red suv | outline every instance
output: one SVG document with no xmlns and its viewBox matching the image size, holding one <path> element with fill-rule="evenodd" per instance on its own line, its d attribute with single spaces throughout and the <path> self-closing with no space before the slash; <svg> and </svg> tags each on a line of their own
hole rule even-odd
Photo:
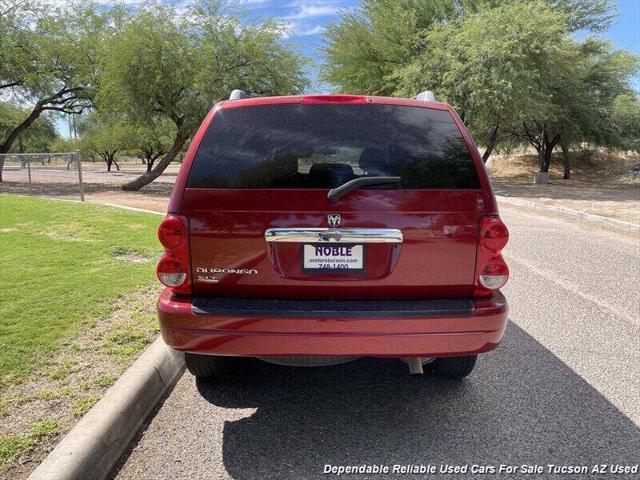
<svg viewBox="0 0 640 480">
<path fill-rule="evenodd" d="M 412 373 L 422 373 L 424 366 L 440 377 L 461 378 L 472 372 L 478 354 L 496 348 L 507 323 L 507 303 L 499 290 L 508 279 L 508 268 L 500 253 L 508 241 L 508 230 L 500 219 L 488 176 L 473 141 L 457 114 L 445 103 L 415 99 L 341 95 L 319 95 L 249 98 L 236 91 L 230 100 L 217 104 L 205 119 L 188 149 L 174 188 L 167 216 L 159 228 L 159 238 L 166 251 L 156 267 L 159 279 L 166 287 L 157 304 L 163 339 L 172 348 L 184 351 L 188 369 L 199 378 L 220 374 L 238 357 L 255 357 L 280 364 L 323 365 L 365 356 L 403 358 Z"/>
</svg>

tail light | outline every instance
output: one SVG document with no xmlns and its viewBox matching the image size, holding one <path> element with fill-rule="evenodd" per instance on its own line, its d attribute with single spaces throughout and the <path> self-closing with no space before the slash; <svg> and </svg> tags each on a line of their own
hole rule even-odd
<svg viewBox="0 0 640 480">
<path fill-rule="evenodd" d="M 499 253 L 506 245 L 509 238 L 509 234 L 506 226 L 498 216 L 486 216 L 481 218 L 479 226 L 479 240 L 481 247 L 482 247 L 492 252 Z"/>
<path fill-rule="evenodd" d="M 174 215 L 168 215 L 163 221 L 159 227 L 158 232 L 158 238 L 163 246 L 168 249 L 174 249 L 181 246 L 182 243 L 187 241 L 188 224 L 185 217 Z"/>
<path fill-rule="evenodd" d="M 176 293 L 191 294 L 190 258 L 188 237 L 189 225 L 187 217 L 179 215 L 168 215 L 159 226 L 158 233 L 158 237 L 162 245 L 165 247 L 165 251 L 158 263 L 156 269 L 158 278 L 162 284 L 168 287 Z"/>
<path fill-rule="evenodd" d="M 497 290 L 506 284 L 509 276 L 509 269 L 500 253 L 507 243 L 509 238 L 508 229 L 498 216 L 493 215 L 481 217 L 479 224 L 479 236 L 477 258 L 477 277 L 474 290 L 474 296 L 482 297 L 491 295 L 493 291 Z"/>
<path fill-rule="evenodd" d="M 491 259 L 484 267 L 479 276 L 479 281 L 482 286 L 488 289 L 493 290 L 501 288 L 507 282 L 509 274 L 508 268 L 502 257 Z"/>
<path fill-rule="evenodd" d="M 187 272 L 185 266 L 174 258 L 165 254 L 158 263 L 157 270 L 160 281 L 165 285 L 169 287 L 178 287 L 185 283 Z"/>
</svg>

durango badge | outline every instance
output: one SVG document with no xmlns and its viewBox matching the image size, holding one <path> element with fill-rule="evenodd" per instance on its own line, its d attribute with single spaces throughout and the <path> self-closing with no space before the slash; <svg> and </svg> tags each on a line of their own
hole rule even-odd
<svg viewBox="0 0 640 480">
<path fill-rule="evenodd" d="M 256 269 L 239 269 L 229 268 L 213 267 L 209 268 L 205 267 L 196 267 L 196 272 L 199 273 L 229 274 L 239 274 L 243 275 L 247 274 L 254 275 L 259 273 Z"/>
<path fill-rule="evenodd" d="M 210 267 L 196 267 L 197 279 L 198 282 L 209 283 L 219 283 L 220 279 L 214 274 L 228 274 L 251 275 L 255 275 L 259 272 L 255 269 L 236 269 L 232 268 Z"/>
<path fill-rule="evenodd" d="M 340 214 L 329 214 L 328 217 L 328 223 L 330 227 L 336 227 L 340 226 L 341 222 L 341 218 Z"/>
</svg>

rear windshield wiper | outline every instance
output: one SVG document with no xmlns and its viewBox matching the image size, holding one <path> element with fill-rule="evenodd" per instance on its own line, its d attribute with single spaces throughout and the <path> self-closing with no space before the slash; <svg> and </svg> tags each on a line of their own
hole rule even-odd
<svg viewBox="0 0 640 480">
<path fill-rule="evenodd" d="M 333 189 L 329 190 L 327 197 L 328 197 L 329 201 L 334 202 L 338 200 L 353 190 L 366 186 L 389 184 L 396 184 L 401 182 L 401 177 L 395 176 L 369 176 L 367 177 L 362 177 L 351 180 Z"/>
</svg>

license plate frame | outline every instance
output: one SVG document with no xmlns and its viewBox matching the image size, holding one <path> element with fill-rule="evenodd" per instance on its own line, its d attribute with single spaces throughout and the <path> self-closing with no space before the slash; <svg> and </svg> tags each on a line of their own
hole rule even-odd
<svg viewBox="0 0 640 480">
<path fill-rule="evenodd" d="M 312 243 L 303 243 L 301 246 L 300 260 L 301 258 L 301 269 L 303 273 L 327 275 L 361 275 L 365 273 L 366 265 L 366 245 L 357 243 L 334 243 L 330 244 Z M 309 250 L 307 247 L 314 250 L 318 247 L 334 249 L 335 248 L 342 249 L 342 253 L 347 251 L 344 249 L 350 249 L 352 256 L 355 252 L 357 262 L 353 262 L 359 267 L 346 267 L 342 268 L 326 267 L 312 267 L 308 266 L 310 262 L 305 261 Z M 346 258 L 347 254 L 341 254 L 337 255 L 326 255 L 327 258 L 332 257 Z M 335 264 L 342 264 L 349 265 L 349 262 L 342 261 Z M 313 258 L 323 257 L 314 254 Z"/>
</svg>

